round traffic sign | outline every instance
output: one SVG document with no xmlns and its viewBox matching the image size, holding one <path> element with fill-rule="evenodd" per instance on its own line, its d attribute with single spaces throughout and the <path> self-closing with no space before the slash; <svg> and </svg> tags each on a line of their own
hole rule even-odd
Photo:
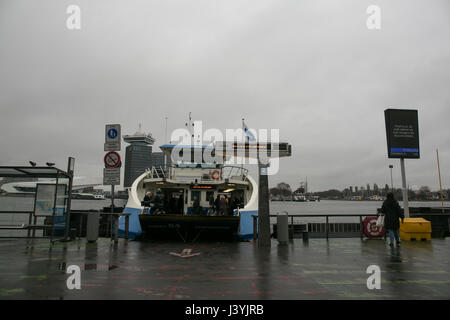
<svg viewBox="0 0 450 320">
<path fill-rule="evenodd" d="M 385 232 L 385 228 L 383 227 L 379 227 L 376 225 L 377 219 L 377 217 L 366 217 L 363 222 L 363 226 L 364 228 L 363 230 L 365 235 L 369 238 L 378 238 L 383 236 Z"/>
<path fill-rule="evenodd" d="M 119 166 L 120 164 L 120 157 L 119 153 L 115 152 L 116 151 L 112 151 L 105 154 L 104 161 L 105 167 L 110 168 L 115 168 Z"/>
<path fill-rule="evenodd" d="M 111 139 L 115 139 L 118 135 L 118 133 L 116 129 L 114 128 L 112 128 L 108 130 L 108 134 L 107 132 L 109 138 Z"/>
</svg>

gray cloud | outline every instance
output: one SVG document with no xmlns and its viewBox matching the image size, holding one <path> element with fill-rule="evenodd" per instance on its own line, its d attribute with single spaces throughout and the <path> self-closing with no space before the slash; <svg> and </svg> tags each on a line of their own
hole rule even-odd
<svg viewBox="0 0 450 320">
<path fill-rule="evenodd" d="M 419 108 L 422 156 L 420 160 L 407 161 L 409 184 L 438 186 L 435 151 L 439 146 L 444 185 L 450 181 L 450 144 L 448 122 L 450 115 L 450 90 L 449 2 L 445 0 L 424 1 L 293 1 L 222 1 L 200 0 L 121 1 L 1 0 L 0 5 L 0 165 L 22 164 L 32 159 L 41 163 L 50 160 L 65 168 L 67 156 L 76 156 L 78 174 L 84 176 L 102 176 L 104 123 L 121 123 L 124 134 L 134 133 L 139 123 L 162 143 L 164 135 L 164 116 L 169 117 L 169 130 L 182 126 L 189 111 L 208 128 L 238 128 L 242 117 L 253 128 L 281 128 L 281 137 L 293 144 L 294 157 L 281 160 L 282 166 L 278 175 L 271 177 L 271 183 L 286 181 L 295 187 L 307 176 L 313 190 L 390 182 L 388 163 L 395 163 L 396 183 L 400 183 L 398 161 L 387 160 L 383 112 L 386 107 Z M 82 30 L 70 31 L 65 28 L 66 6 L 77 3 L 82 9 Z M 380 5 L 382 12 L 382 30 L 372 32 L 366 28 L 366 7 L 371 4 Z"/>
</svg>

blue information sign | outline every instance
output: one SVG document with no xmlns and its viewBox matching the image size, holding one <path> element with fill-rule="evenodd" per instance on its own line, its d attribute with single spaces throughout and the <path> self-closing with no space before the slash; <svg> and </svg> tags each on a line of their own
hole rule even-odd
<svg viewBox="0 0 450 320">
<path fill-rule="evenodd" d="M 110 128 L 112 129 L 109 129 L 108 133 L 108 137 L 111 139 L 115 139 L 118 135 L 118 133 L 116 129 L 114 128 Z"/>
</svg>

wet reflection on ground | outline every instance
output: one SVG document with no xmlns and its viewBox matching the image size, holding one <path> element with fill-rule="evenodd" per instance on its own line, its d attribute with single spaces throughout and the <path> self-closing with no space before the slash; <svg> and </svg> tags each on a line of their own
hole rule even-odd
<svg viewBox="0 0 450 320">
<path fill-rule="evenodd" d="M 310 239 L 306 242 L 296 239 L 285 245 L 279 245 L 275 239 L 271 247 L 262 249 L 252 242 L 186 244 L 174 242 L 143 242 L 131 241 L 127 243 L 121 239 L 117 246 L 108 239 L 101 239 L 95 243 L 87 243 L 83 239 L 72 242 L 49 244 L 48 240 L 40 239 L 32 240 L 16 239 L 0 240 L 0 299 L 317 299 L 448 299 L 450 295 L 450 276 L 448 252 L 450 240 L 434 239 L 430 242 L 403 242 L 400 247 L 389 247 L 384 240 L 365 240 L 353 239 Z M 366 283 L 368 276 L 366 270 L 369 265 L 378 265 L 381 270 L 381 290 L 368 290 Z M 81 290 L 68 290 L 66 283 L 68 276 L 66 270 L 71 265 L 78 265 L 81 271 Z M 189 252 L 191 256 L 185 257 L 183 253 Z"/>
</svg>

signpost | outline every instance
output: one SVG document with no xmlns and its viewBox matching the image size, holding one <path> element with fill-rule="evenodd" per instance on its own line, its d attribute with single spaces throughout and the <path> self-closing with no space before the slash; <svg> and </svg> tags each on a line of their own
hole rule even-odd
<svg viewBox="0 0 450 320">
<path fill-rule="evenodd" d="M 120 124 L 107 124 L 105 127 L 105 136 L 104 151 L 108 151 L 104 157 L 104 162 L 105 166 L 103 174 L 103 185 L 111 185 L 111 213 L 114 214 L 114 201 L 115 185 L 120 185 L 120 173 L 121 161 L 119 153 L 116 151 L 120 151 L 121 147 L 121 128 Z M 117 224 L 117 219 L 115 219 L 115 220 Z"/>
<path fill-rule="evenodd" d="M 120 124 L 110 124 L 105 126 L 105 138 L 104 151 L 120 151 L 121 147 L 121 128 Z"/>
<path fill-rule="evenodd" d="M 71 202 L 72 195 L 73 179 L 74 172 L 75 158 L 69 156 L 68 161 L 68 165 L 67 172 L 69 175 L 69 184 L 67 194 L 68 192 L 67 203 L 66 224 L 66 229 L 65 238 L 66 240 L 70 240 L 69 230 L 70 228 Z"/>
<path fill-rule="evenodd" d="M 406 185 L 405 158 L 414 159 L 420 159 L 420 157 L 418 114 L 418 110 L 386 109 L 385 113 L 386 135 L 387 139 L 388 155 L 389 158 L 400 158 L 402 178 L 403 197 L 405 217 L 409 218 L 408 191 Z"/>
</svg>

